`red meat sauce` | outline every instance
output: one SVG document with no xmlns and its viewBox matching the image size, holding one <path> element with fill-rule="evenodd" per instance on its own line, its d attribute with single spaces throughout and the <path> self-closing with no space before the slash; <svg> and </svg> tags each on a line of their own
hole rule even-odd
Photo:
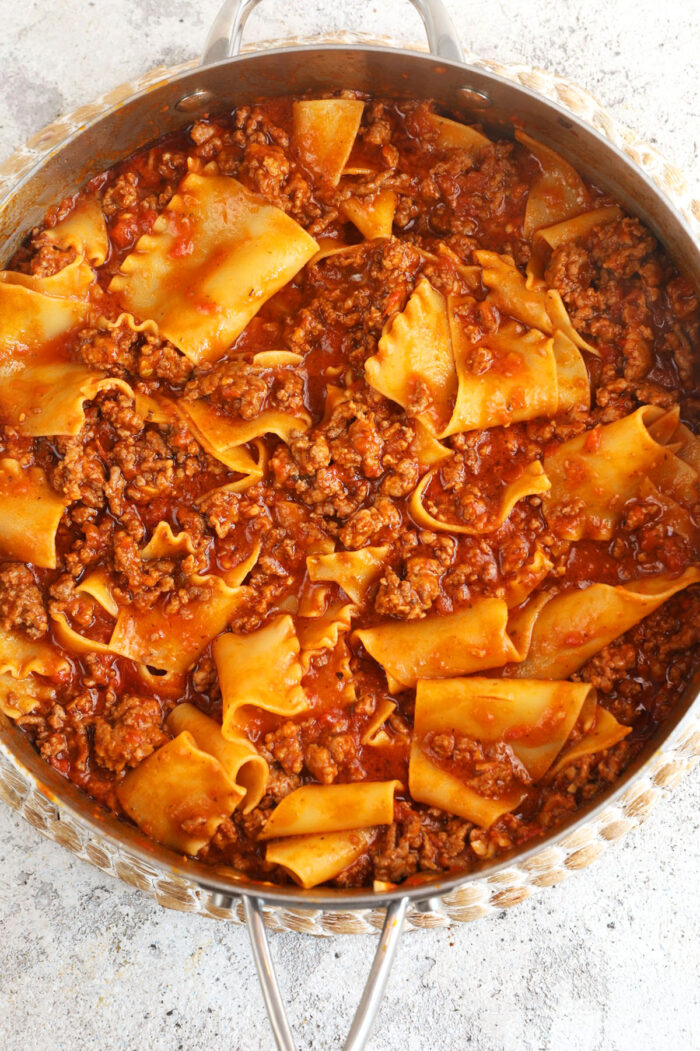
<svg viewBox="0 0 700 1051">
<path fill-rule="evenodd" d="M 509 254 L 523 268 L 531 252 L 522 230 L 526 199 L 540 168 L 526 148 L 497 140 L 476 164 L 436 147 L 426 120 L 429 103 L 368 101 L 350 166 L 373 169 L 352 179 L 354 190 L 393 189 L 399 198 L 391 240 L 366 243 L 338 209 L 345 189 L 319 185 L 293 151 L 291 99 L 277 99 L 205 119 L 140 151 L 91 181 L 82 195 L 100 195 L 111 246 L 92 294 L 102 313 L 115 321 L 121 311 L 107 287 L 122 262 L 173 196 L 190 160 L 216 165 L 285 211 L 315 237 L 357 248 L 307 266 L 263 306 L 221 362 L 195 369 L 168 341 L 121 326 L 111 331 L 87 328 L 46 352 L 101 369 L 144 395 L 206 399 L 225 417 L 250 419 L 269 408 L 312 414 L 312 427 L 286 444 L 269 435 L 264 440 L 268 465 L 264 479 L 242 493 L 206 495 L 237 477 L 206 452 L 184 423 L 145 424 L 124 395 L 107 390 L 86 406 L 86 425 L 76 438 L 27 439 L 5 426 L 0 453 L 43 466 L 53 486 L 70 500 L 58 530 L 56 571 L 0 563 L 0 624 L 52 638 L 52 613 L 62 612 L 74 628 L 95 641 L 107 641 L 114 621 L 75 587 L 95 568 L 106 568 L 118 597 L 142 607 L 183 608 L 191 598 L 190 575 L 231 569 L 260 545 L 261 555 L 248 580 L 251 597 L 232 620 L 232 631 L 247 633 L 291 609 L 308 587 L 305 553 L 322 538 L 352 551 L 370 544 L 390 544 L 388 562 L 352 626 L 446 614 L 483 596 L 501 595 L 539 550 L 553 562 L 546 586 L 581 587 L 596 581 L 615 584 L 697 563 L 698 550 L 659 521 L 657 506 L 632 500 L 610 542 L 566 541 L 547 528 L 538 496 L 521 500 L 497 531 L 473 536 L 421 530 L 411 518 L 407 500 L 422 475 L 412 419 L 365 383 L 364 368 L 392 314 L 403 309 L 420 273 L 446 294 L 473 294 L 459 268 L 480 248 Z M 599 701 L 633 732 L 613 749 L 577 760 L 533 786 L 506 744 L 485 749 L 469 739 L 427 740 L 422 745 L 438 764 L 447 762 L 478 790 L 496 797 L 516 783 L 527 791 L 523 805 L 488 829 L 412 801 L 406 792 L 414 691 L 397 694 L 382 746 L 361 744 L 378 704 L 390 697 L 382 670 L 356 641 L 314 657 L 303 682 L 312 707 L 291 721 L 255 709 L 249 735 L 270 764 L 270 786 L 258 809 L 226 820 L 200 856 L 262 878 L 285 881 L 285 874 L 267 864 L 256 836 L 272 806 L 301 783 L 400 779 L 394 825 L 380 831 L 368 855 L 338 877 L 340 886 L 418 878 L 421 874 L 462 870 L 541 834 L 617 778 L 670 712 L 698 664 L 700 594 L 690 587 L 585 664 L 578 677 L 597 686 Z M 456 454 L 438 470 L 425 498 L 444 520 L 485 524 L 495 515 L 502 489 L 525 465 L 568 438 L 620 418 L 644 403 L 679 407 L 691 428 L 697 418 L 698 303 L 694 292 L 639 220 L 624 217 L 553 253 L 545 279 L 560 291 L 575 327 L 601 351 L 599 359 L 586 354 L 593 396 L 591 412 L 457 435 L 447 441 Z M 52 767 L 119 814 L 116 787 L 125 774 L 169 737 L 162 723 L 173 706 L 186 700 L 220 720 L 221 697 L 210 647 L 187 674 L 173 682 L 111 654 L 74 655 L 53 699 L 17 721 Z M 75 208 L 79 195 L 53 208 L 8 265 L 46 276 L 71 259 L 42 235 Z M 194 554 L 143 562 L 137 554 L 160 520 L 191 535 Z M 299 366 L 255 367 L 252 354 L 274 348 L 304 355 Z M 175 254 L 191 252 L 190 229 L 183 223 Z M 329 386 L 345 392 L 331 412 L 325 400 Z M 356 700 L 346 701 L 348 660 Z M 594 206 L 613 203 L 590 186 Z M 328 601 L 345 598 L 334 584 Z"/>
</svg>

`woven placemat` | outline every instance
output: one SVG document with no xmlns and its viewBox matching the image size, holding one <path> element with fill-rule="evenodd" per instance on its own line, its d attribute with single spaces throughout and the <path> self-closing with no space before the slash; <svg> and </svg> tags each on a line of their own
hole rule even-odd
<svg viewBox="0 0 700 1051">
<path fill-rule="evenodd" d="M 438 899 L 431 899 L 429 909 L 410 907 L 405 924 L 408 929 L 446 927 L 455 922 L 468 922 L 518 904 L 540 890 L 556 885 L 571 872 L 589 866 L 607 847 L 644 821 L 653 806 L 673 789 L 700 756 L 700 713 L 673 733 L 619 798 L 558 842 L 491 875 L 468 879 L 457 889 Z M 94 866 L 147 893 L 165 907 L 238 923 L 244 922 L 241 900 L 223 907 L 218 896 L 181 877 L 142 860 L 46 797 L 26 772 L 13 762 L 11 752 L 0 742 L 0 797 L 39 831 Z M 557 74 L 520 64 L 502 64 L 467 53 L 465 62 L 519 84 L 570 110 L 619 148 L 650 177 L 684 217 L 696 237 L 700 236 L 700 203 L 679 170 L 667 162 L 659 152 L 610 115 L 593 95 Z M 45 127 L 0 165 L 0 194 L 4 194 L 35 164 L 80 127 L 137 92 L 198 66 L 196 60 L 173 67 L 159 67 L 114 89 Z M 385 920 L 383 908 L 354 911 L 294 909 L 277 906 L 265 910 L 266 925 L 273 930 L 292 930 L 317 935 L 377 933 Z M 258 50 L 304 43 L 384 44 L 424 51 L 425 47 L 351 34 L 259 43 L 242 50 Z"/>
</svg>

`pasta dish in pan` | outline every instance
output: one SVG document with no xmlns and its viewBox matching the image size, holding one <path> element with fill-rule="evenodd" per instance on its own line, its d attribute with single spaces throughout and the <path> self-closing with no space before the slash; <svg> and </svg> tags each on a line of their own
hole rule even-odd
<svg viewBox="0 0 700 1051">
<path fill-rule="evenodd" d="M 28 734 L 45 760 L 104 805 L 174 851 L 266 881 L 383 887 L 473 866 L 543 833 L 616 779 L 673 707 L 699 664 L 700 614 L 699 472 L 695 358 L 699 332 L 698 297 L 645 227 L 524 130 L 508 142 L 436 112 L 430 102 L 375 100 L 349 92 L 344 98 L 271 100 L 203 120 L 138 152 L 53 208 L 0 275 L 0 709 Z"/>
</svg>

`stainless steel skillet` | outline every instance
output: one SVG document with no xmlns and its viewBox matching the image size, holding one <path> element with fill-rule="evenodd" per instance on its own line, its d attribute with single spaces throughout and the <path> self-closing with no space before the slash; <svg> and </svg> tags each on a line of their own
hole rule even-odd
<svg viewBox="0 0 700 1051">
<path fill-rule="evenodd" d="M 0 236 L 7 259 L 31 226 L 39 222 L 48 206 L 78 188 L 84 181 L 152 139 L 186 125 L 203 112 L 231 108 L 259 96 L 352 88 L 389 96 L 431 96 L 456 116 L 482 120 L 507 135 L 514 119 L 570 159 L 578 169 L 613 194 L 652 227 L 682 269 L 700 285 L 700 251 L 688 225 L 650 179 L 606 139 L 566 110 L 492 73 L 463 63 L 459 44 L 440 0 L 411 0 L 424 19 L 431 55 L 378 46 L 356 45 L 294 46 L 246 55 L 237 54 L 246 19 L 260 0 L 233 0 L 224 4 L 210 35 L 201 67 L 164 76 L 162 81 L 123 100 L 73 131 L 0 198 Z M 437 880 L 380 895 L 369 892 L 309 891 L 252 883 L 233 873 L 214 870 L 162 849 L 96 806 L 42 762 L 22 735 L 6 720 L 0 720 L 0 755 L 12 765 L 0 768 L 0 793 L 51 834 L 90 860 L 145 888 L 159 888 L 169 904 L 196 902 L 208 915 L 235 916 L 238 902 L 245 916 L 277 1044 L 288 1051 L 294 1046 L 272 967 L 263 918 L 283 914 L 289 926 L 305 927 L 305 918 L 322 913 L 329 921 L 336 916 L 338 931 L 351 928 L 354 914 L 368 914 L 378 924 L 379 910 L 387 909 L 376 957 L 346 1047 L 356 1049 L 363 1047 L 381 998 L 403 923 L 409 915 L 414 926 L 445 908 L 451 917 L 472 908 L 469 888 L 488 887 L 493 900 L 502 893 L 502 904 L 512 904 L 529 885 L 545 885 L 559 856 L 569 868 L 585 862 L 606 838 L 614 838 L 682 768 L 700 749 L 700 734 L 691 734 L 698 715 L 693 687 L 670 720 L 616 787 L 528 852 L 517 852 L 466 876 Z"/>
</svg>

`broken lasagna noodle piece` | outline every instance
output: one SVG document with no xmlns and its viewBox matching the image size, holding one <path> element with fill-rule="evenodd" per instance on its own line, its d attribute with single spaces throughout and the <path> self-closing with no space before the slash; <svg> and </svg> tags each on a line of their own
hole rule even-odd
<svg viewBox="0 0 700 1051">
<path fill-rule="evenodd" d="M 376 99 L 348 93 L 274 99 L 204 118 L 127 159 L 51 210 L 0 273 L 0 720 L 12 720 L 56 770 L 163 848 L 264 883 L 384 888 L 468 870 L 544 835 L 620 777 L 676 705 L 700 665 L 700 444 L 693 400 L 700 319 L 696 292 L 642 225 L 526 129 L 505 143 L 462 113 L 439 112 L 429 101 Z"/>
</svg>

